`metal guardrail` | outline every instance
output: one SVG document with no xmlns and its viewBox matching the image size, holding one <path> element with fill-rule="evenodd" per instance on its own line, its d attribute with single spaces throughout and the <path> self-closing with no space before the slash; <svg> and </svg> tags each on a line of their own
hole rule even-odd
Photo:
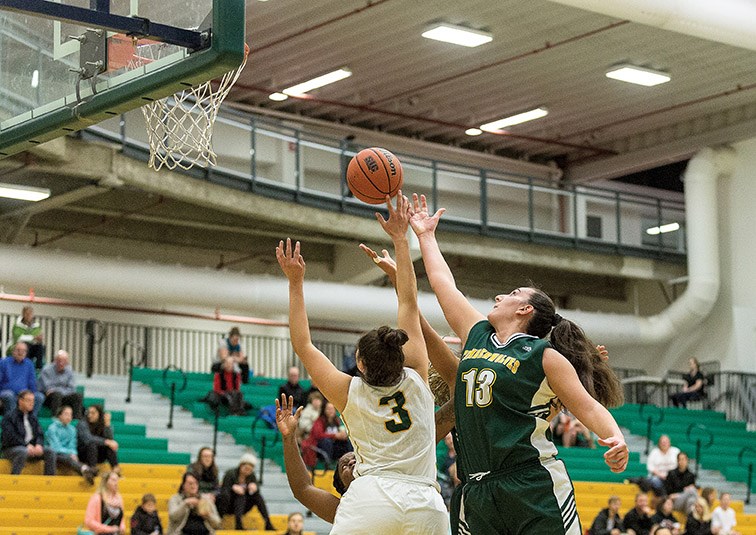
<svg viewBox="0 0 756 535">
<path fill-rule="evenodd" d="M 451 230 L 543 244 L 603 252 L 684 261 L 686 252 L 684 235 L 685 209 L 683 202 L 601 188 L 550 182 L 540 178 L 494 169 L 480 168 L 393 151 L 401 158 L 406 184 L 421 185 L 433 210 L 442 205 L 450 210 L 441 225 Z M 216 122 L 214 137 L 233 139 L 234 154 L 218 154 L 218 166 L 206 169 L 196 168 L 186 172 L 194 177 L 222 183 L 228 187 L 301 204 L 372 218 L 375 209 L 349 196 L 344 177 L 345 163 L 363 147 L 352 142 L 307 131 L 279 121 L 224 108 Z M 125 155 L 145 160 L 149 152 L 142 115 L 137 110 L 84 130 L 82 137 L 103 138 L 121 145 Z M 644 229 L 673 222 L 681 224 L 680 232 L 648 235 Z"/>
</svg>

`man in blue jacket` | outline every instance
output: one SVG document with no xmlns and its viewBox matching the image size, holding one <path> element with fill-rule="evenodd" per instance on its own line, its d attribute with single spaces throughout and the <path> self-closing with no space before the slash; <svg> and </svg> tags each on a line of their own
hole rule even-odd
<svg viewBox="0 0 756 535">
<path fill-rule="evenodd" d="M 34 397 L 33 414 L 37 415 L 44 400 L 44 394 L 38 391 L 34 365 L 27 357 L 28 347 L 25 342 L 17 342 L 13 348 L 12 355 L 0 360 L 0 398 L 5 406 L 4 413 L 7 417 L 15 408 L 17 395 L 24 390 L 29 390 Z"/>
<path fill-rule="evenodd" d="M 33 411 L 35 400 L 34 393 L 28 390 L 23 390 L 18 396 L 16 409 L 12 410 L 10 414 L 6 414 L 0 424 L 0 438 L 3 456 L 12 463 L 12 474 L 20 474 L 28 460 L 39 460 L 44 459 L 44 475 L 56 475 L 56 455 L 53 450 L 43 447 L 44 441 L 43 432 L 38 420 Z"/>
</svg>

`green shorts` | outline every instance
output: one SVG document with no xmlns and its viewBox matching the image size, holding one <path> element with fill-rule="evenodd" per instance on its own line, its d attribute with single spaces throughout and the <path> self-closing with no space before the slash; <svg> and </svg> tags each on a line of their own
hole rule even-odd
<svg viewBox="0 0 756 535">
<path fill-rule="evenodd" d="M 550 459 L 543 462 L 536 462 L 505 471 L 480 475 L 479 479 L 471 478 L 455 491 L 451 503 L 451 526 L 453 535 L 581 535 L 582 531 L 577 512 L 573 486 L 562 461 Z"/>
</svg>

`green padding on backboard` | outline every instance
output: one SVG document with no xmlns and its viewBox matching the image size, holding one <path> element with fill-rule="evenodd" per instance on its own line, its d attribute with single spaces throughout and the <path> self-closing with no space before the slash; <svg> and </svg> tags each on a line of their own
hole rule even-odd
<svg viewBox="0 0 756 535">
<path fill-rule="evenodd" d="M 213 24 L 210 48 L 189 55 L 182 61 L 122 83 L 113 88 L 92 96 L 78 106 L 76 110 L 71 106 L 57 109 L 0 131 L 0 159 L 28 149 L 50 140 L 87 127 L 119 114 L 140 107 L 149 101 L 164 98 L 191 86 L 220 76 L 238 67 L 244 58 L 245 12 L 245 0 L 213 0 Z M 81 86 L 88 87 L 88 81 Z"/>
</svg>

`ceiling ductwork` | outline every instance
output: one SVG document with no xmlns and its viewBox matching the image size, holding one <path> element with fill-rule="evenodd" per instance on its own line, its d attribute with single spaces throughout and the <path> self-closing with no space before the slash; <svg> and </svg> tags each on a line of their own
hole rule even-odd
<svg viewBox="0 0 756 535">
<path fill-rule="evenodd" d="M 679 33 L 756 51 L 756 4 L 751 0 L 613 0 L 551 0 L 557 3 Z"/>
<path fill-rule="evenodd" d="M 232 272 L 148 263 L 122 259 L 80 255 L 62 251 L 3 245 L 0 249 L 3 267 L 3 285 L 34 288 L 38 295 L 62 294 L 84 296 L 120 303 L 148 303 L 152 306 L 184 305 L 252 312 L 256 315 L 285 316 L 288 311 L 288 284 L 283 278 L 246 275 Z M 582 326 L 593 338 L 607 344 L 650 344 L 663 342 L 692 329 L 709 314 L 717 298 L 720 283 L 718 246 L 717 181 L 719 176 L 730 173 L 734 165 L 734 150 L 704 149 L 689 162 L 685 175 L 686 218 L 688 257 L 688 285 L 684 293 L 662 313 L 651 317 L 570 311 L 559 311 Z M 393 322 L 396 314 L 396 298 L 393 290 L 371 286 L 347 285 L 327 282 L 307 281 L 305 288 L 307 307 L 311 319 L 324 323 L 355 326 L 365 328 Z M 444 319 L 434 296 L 426 293 L 419 296 L 420 307 L 430 322 L 446 332 Z M 486 314 L 491 308 L 491 301 L 473 300 L 472 304 Z"/>
</svg>

